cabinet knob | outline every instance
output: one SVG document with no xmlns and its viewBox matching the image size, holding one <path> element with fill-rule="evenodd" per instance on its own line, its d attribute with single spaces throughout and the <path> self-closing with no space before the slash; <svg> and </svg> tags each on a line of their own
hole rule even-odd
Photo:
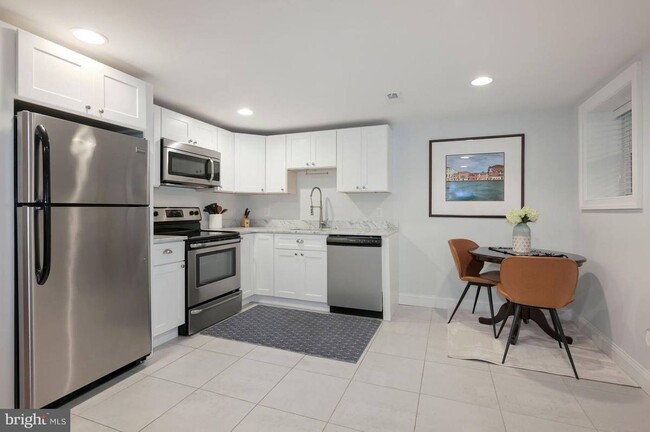
<svg viewBox="0 0 650 432">
<path fill-rule="evenodd" d="M 366 189 L 366 186 L 363 186 L 362 189 Z"/>
<path fill-rule="evenodd" d="M 168 255 L 168 254 L 172 254 L 174 252 L 170 249 L 165 249 L 163 252 L 163 254 Z"/>
<path fill-rule="evenodd" d="M 281 188 L 281 191 L 284 192 L 284 188 Z"/>
<path fill-rule="evenodd" d="M 297 254 L 299 253 L 294 253 L 295 256 L 299 255 Z"/>
<path fill-rule="evenodd" d="M 183 268 L 185 268 L 185 264 L 181 264 L 181 268 L 185 269 Z"/>
<path fill-rule="evenodd" d="M 304 256 L 304 254 L 302 253 L 299 255 Z"/>
<path fill-rule="evenodd" d="M 356 186 L 357 191 L 359 188 L 360 190 L 359 186 Z"/>
<path fill-rule="evenodd" d="M 264 188 L 261 188 L 261 191 L 264 192 Z"/>
<path fill-rule="evenodd" d="M 310 165 L 308 161 L 306 164 L 306 166 L 309 166 Z"/>
<path fill-rule="evenodd" d="M 311 165 L 314 166 L 316 165 L 315 162 L 312 162 Z"/>
<path fill-rule="evenodd" d="M 104 113 L 104 109 L 102 108 L 101 108 L 98 110 L 100 114 L 103 114 Z"/>
<path fill-rule="evenodd" d="M 86 110 L 90 110 L 91 108 L 91 106 L 90 105 L 86 105 L 85 108 Z"/>
</svg>

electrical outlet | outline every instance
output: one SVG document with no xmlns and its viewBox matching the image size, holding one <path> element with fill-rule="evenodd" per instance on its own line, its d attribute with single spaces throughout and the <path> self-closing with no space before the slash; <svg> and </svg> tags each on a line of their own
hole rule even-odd
<svg viewBox="0 0 650 432">
<path fill-rule="evenodd" d="M 650 347 L 650 329 L 646 329 L 645 338 L 646 345 Z"/>
<path fill-rule="evenodd" d="M 378 217 L 382 217 L 383 215 L 383 209 L 382 207 L 378 207 L 376 210 L 376 216 Z"/>
</svg>

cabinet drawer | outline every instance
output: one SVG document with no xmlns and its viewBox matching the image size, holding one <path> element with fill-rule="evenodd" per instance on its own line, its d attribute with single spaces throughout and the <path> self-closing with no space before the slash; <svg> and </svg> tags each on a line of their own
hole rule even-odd
<svg viewBox="0 0 650 432">
<path fill-rule="evenodd" d="M 153 266 L 156 266 L 171 263 L 185 261 L 185 246 L 184 242 L 176 242 L 170 243 L 154 244 L 152 250 L 152 260 Z"/>
<path fill-rule="evenodd" d="M 327 250 L 326 242 L 327 236 L 321 235 L 313 235 L 309 234 L 305 235 L 295 234 L 275 234 L 275 243 L 274 245 L 276 249 L 293 249 L 302 250 L 323 251 Z"/>
</svg>

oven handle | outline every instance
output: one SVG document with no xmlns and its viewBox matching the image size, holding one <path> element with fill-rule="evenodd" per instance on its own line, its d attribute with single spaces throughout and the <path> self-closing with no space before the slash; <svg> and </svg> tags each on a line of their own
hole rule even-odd
<svg viewBox="0 0 650 432">
<path fill-rule="evenodd" d="M 231 245 L 236 244 L 242 242 L 238 238 L 237 240 L 224 242 L 215 242 L 197 243 L 189 244 L 190 252 L 201 250 L 201 251 L 205 251 L 209 249 L 210 251 L 223 249 Z"/>
<path fill-rule="evenodd" d="M 197 315 L 203 312 L 214 308 L 230 301 L 234 298 L 237 298 L 232 296 L 228 298 L 221 301 L 217 303 L 201 309 L 195 309 L 190 311 L 191 316 L 192 315 Z"/>
</svg>

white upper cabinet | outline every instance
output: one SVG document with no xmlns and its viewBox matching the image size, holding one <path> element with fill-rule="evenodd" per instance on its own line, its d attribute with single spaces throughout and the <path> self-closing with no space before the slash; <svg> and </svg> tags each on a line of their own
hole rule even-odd
<svg viewBox="0 0 650 432">
<path fill-rule="evenodd" d="M 288 176 L 286 164 L 286 135 L 266 136 L 266 193 L 288 193 Z"/>
<path fill-rule="evenodd" d="M 221 153 L 220 172 L 221 185 L 218 190 L 225 192 L 235 192 L 235 142 L 234 133 L 221 128 L 217 128 L 218 137 L 217 140 L 217 150 Z"/>
<path fill-rule="evenodd" d="M 335 130 L 293 134 L 287 135 L 287 169 L 307 169 L 330 168 L 336 167 L 337 137 Z"/>
<path fill-rule="evenodd" d="M 146 103 L 146 89 L 144 82 L 120 71 L 101 64 L 96 64 L 97 72 L 95 75 L 95 89 L 97 112 L 102 119 L 115 122 L 132 125 L 141 128 L 146 128 L 146 117 L 144 116 Z"/>
<path fill-rule="evenodd" d="M 266 140 L 265 136 L 235 133 L 235 192 L 258 193 L 264 193 L 266 189 Z"/>
<path fill-rule="evenodd" d="M 337 150 L 337 137 L 336 130 L 331 130 L 327 131 L 323 131 L 313 132 L 311 138 L 311 162 L 312 168 L 335 168 L 337 160 L 336 156 Z"/>
<path fill-rule="evenodd" d="M 389 192 L 391 179 L 390 160 L 390 141 L 388 125 L 343 129 L 337 131 L 337 191 L 342 192 Z"/>
<path fill-rule="evenodd" d="M 73 112 L 100 118 L 106 121 L 119 123 L 142 130 L 146 129 L 146 83 L 61 46 L 22 30 L 18 30 L 18 60 L 17 81 L 18 97 Z"/>
<path fill-rule="evenodd" d="M 218 147 L 218 127 L 199 121 L 188 116 L 163 108 L 162 111 L 162 137 L 176 141 L 195 145 L 216 151 Z"/>
</svg>

